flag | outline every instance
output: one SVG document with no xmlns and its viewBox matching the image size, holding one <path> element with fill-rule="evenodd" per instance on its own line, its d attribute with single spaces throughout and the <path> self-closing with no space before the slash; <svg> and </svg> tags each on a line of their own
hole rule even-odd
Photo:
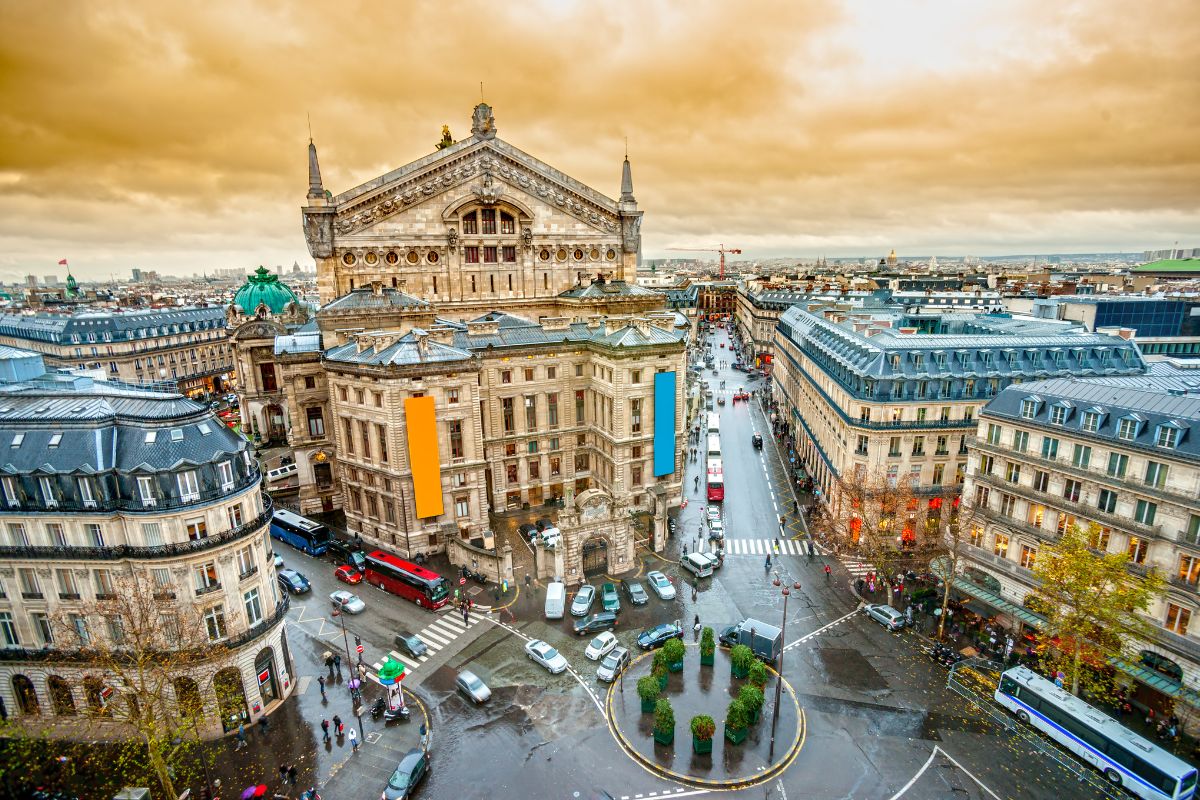
<svg viewBox="0 0 1200 800">
<path fill-rule="evenodd" d="M 67 259 L 62 259 L 58 261 L 59 266 L 60 265 L 67 265 Z"/>
</svg>

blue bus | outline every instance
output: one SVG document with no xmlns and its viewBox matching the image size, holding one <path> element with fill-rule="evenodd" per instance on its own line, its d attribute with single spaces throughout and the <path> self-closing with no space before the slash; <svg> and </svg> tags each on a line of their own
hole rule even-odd
<svg viewBox="0 0 1200 800">
<path fill-rule="evenodd" d="M 292 546 L 310 555 L 319 556 L 326 552 L 331 535 L 329 529 L 320 524 L 287 510 L 275 509 L 269 529 L 271 536 Z"/>
</svg>

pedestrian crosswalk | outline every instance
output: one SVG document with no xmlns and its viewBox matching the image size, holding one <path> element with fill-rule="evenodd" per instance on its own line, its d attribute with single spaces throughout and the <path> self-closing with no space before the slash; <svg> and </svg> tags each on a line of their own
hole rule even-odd
<svg viewBox="0 0 1200 800">
<path fill-rule="evenodd" d="M 776 539 L 740 539 L 726 538 L 723 545 L 726 555 L 765 555 L 770 554 L 807 555 L 806 543 L 802 540 L 784 539 L 778 540 L 778 549 L 776 549 Z"/>
<path fill-rule="evenodd" d="M 426 645 L 427 651 L 424 655 L 416 656 L 392 650 L 387 654 L 391 659 L 404 665 L 406 672 L 415 670 L 472 627 L 488 617 L 487 615 L 474 611 L 470 611 L 465 624 L 460 610 L 452 609 L 439 615 L 440 616 L 416 634 Z M 367 677 L 379 684 L 378 672 L 382 665 L 382 659 L 372 665 Z"/>
<path fill-rule="evenodd" d="M 861 578 L 871 573 L 876 573 L 876 568 L 871 563 L 864 562 L 848 557 L 840 559 L 853 578 Z"/>
</svg>

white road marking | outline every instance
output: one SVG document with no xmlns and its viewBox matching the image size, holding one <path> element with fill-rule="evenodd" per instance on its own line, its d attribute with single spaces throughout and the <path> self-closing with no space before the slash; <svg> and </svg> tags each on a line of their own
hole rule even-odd
<svg viewBox="0 0 1200 800">
<path fill-rule="evenodd" d="M 819 635 L 827 630 L 852 617 L 859 612 L 857 608 L 841 617 L 828 623 L 825 625 L 803 636 L 794 642 L 785 646 L 784 650 L 785 652 Z"/>
<path fill-rule="evenodd" d="M 937 754 L 938 750 L 936 744 L 927 760 L 923 765 L 909 780 L 905 785 L 892 796 L 889 800 L 897 800 L 905 794 L 920 778 L 933 762 Z"/>
<path fill-rule="evenodd" d="M 895 794 L 888 800 L 897 800 L 911 788 L 928 768 L 939 753 L 970 778 L 983 790 L 995 800 L 1002 800 L 998 795 L 938 745 L 935 745 L 928 759 L 917 773 Z"/>
</svg>

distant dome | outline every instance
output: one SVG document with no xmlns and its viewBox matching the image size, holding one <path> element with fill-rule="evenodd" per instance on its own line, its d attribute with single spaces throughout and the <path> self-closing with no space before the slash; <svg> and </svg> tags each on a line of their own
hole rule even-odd
<svg viewBox="0 0 1200 800">
<path fill-rule="evenodd" d="M 289 303 L 299 303 L 299 299 L 288 286 L 280 282 L 275 274 L 260 266 L 253 275 L 248 275 L 248 281 L 236 292 L 232 303 L 237 306 L 247 315 L 254 315 L 260 304 L 265 304 L 272 314 L 280 314 Z"/>
</svg>

